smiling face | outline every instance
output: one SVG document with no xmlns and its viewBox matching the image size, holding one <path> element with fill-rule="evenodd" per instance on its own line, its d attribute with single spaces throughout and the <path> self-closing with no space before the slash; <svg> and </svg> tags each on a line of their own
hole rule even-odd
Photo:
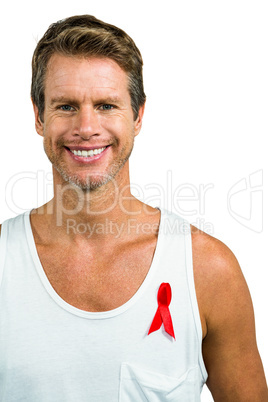
<svg viewBox="0 0 268 402">
<path fill-rule="evenodd" d="M 138 118 L 134 120 L 128 88 L 128 76 L 115 61 L 107 58 L 86 58 L 70 57 L 54 54 L 51 58 L 48 65 L 45 83 L 45 105 L 43 121 L 41 121 L 37 108 L 34 104 L 37 132 L 44 137 L 44 149 L 49 159 L 53 165 L 54 181 L 58 183 L 68 182 L 85 190 L 93 190 L 105 184 L 115 177 L 120 170 L 128 181 L 128 159 L 133 148 L 134 138 L 140 131 L 144 107 L 140 108 Z"/>
</svg>

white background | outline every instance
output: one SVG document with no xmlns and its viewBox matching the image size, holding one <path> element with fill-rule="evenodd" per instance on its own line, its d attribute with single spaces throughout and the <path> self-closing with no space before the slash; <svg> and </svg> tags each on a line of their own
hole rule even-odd
<svg viewBox="0 0 268 402">
<path fill-rule="evenodd" d="M 237 256 L 249 286 L 255 309 L 258 344 L 267 376 L 268 371 L 267 284 L 267 204 L 266 200 L 267 152 L 264 139 L 267 135 L 268 63 L 267 50 L 268 28 L 268 6 L 266 1 L 255 0 L 195 1 L 156 0 L 128 2 L 124 0 L 103 1 L 55 1 L 47 0 L 43 2 L 10 1 L 1 6 L 1 98 L 1 171 L 0 222 L 43 203 L 52 196 L 50 166 L 43 152 L 42 140 L 35 132 L 30 96 L 31 56 L 37 42 L 51 23 L 71 15 L 88 13 L 120 27 L 132 36 L 143 55 L 145 90 L 147 97 L 146 112 L 142 131 L 137 138 L 131 162 L 131 177 L 134 192 L 146 202 L 173 210 L 226 243 Z M 202 395 L 202 401 L 212 401 L 206 388 Z"/>
</svg>

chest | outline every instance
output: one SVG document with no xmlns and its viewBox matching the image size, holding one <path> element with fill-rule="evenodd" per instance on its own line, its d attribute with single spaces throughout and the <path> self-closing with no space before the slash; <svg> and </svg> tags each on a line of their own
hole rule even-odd
<svg viewBox="0 0 268 402">
<path fill-rule="evenodd" d="M 151 239 L 141 244 L 128 244 L 123 247 L 109 248 L 102 250 L 94 250 L 91 248 L 80 250 L 71 250 L 64 248 L 37 246 L 37 250 L 41 264 L 50 283 L 58 295 L 68 303 L 80 309 L 88 311 L 106 311 L 116 308 L 125 303 L 134 295 L 143 282 L 151 266 L 156 244 L 156 239 Z"/>
<path fill-rule="evenodd" d="M 15 309 L 7 309 L 6 317 L 0 316 L 0 332 L 5 333 L 4 340 L 0 346 L 0 354 L 3 358 L 0 364 L 0 378 L 7 380 L 0 388 L 0 392 L 5 389 L 11 401 L 23 396 L 26 400 L 34 401 L 61 400 L 63 388 L 66 401 L 87 401 L 90 394 L 94 401 L 118 401 L 119 389 L 124 389 L 133 401 L 139 400 L 140 386 L 133 376 L 133 369 L 138 368 L 136 375 L 138 380 L 144 378 L 149 394 L 147 400 L 152 397 L 151 390 L 156 388 L 156 397 L 165 400 L 167 375 L 171 377 L 170 391 L 174 389 L 174 377 L 178 377 L 178 392 L 183 387 L 185 394 L 176 395 L 175 400 L 185 400 L 191 393 L 190 386 L 195 389 L 193 381 L 186 380 L 188 370 L 197 367 L 199 348 L 196 338 L 196 332 L 191 312 L 192 307 L 190 303 L 181 307 L 181 286 L 175 274 L 172 284 L 173 294 L 171 313 L 176 337 L 176 342 L 164 333 L 163 328 L 149 335 L 148 330 L 156 311 L 155 291 L 163 277 L 161 268 L 150 280 L 148 291 L 142 293 L 131 307 L 124 311 L 105 318 L 104 314 L 99 315 L 100 319 L 72 314 L 51 301 L 34 274 L 29 293 L 22 303 L 14 293 Z M 155 373 L 148 384 L 148 371 Z M 126 361 L 132 371 L 124 371 Z M 36 395 L 36 389 L 43 390 L 42 398 L 39 390 Z M 169 266 L 176 273 L 178 268 Z M 38 291 L 32 292 L 39 283 Z M 131 387 L 130 374 L 133 383 Z M 1 399 L 6 400 L 3 394 Z M 196 400 L 193 395 L 192 400 Z"/>
</svg>

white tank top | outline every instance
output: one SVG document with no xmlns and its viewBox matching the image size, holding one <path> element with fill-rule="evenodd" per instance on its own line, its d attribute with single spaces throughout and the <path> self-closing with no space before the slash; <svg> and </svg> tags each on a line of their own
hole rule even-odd
<svg viewBox="0 0 268 402">
<path fill-rule="evenodd" d="M 192 259 L 190 225 L 177 216 L 166 211 L 162 211 L 157 245 L 152 264 L 144 281 L 133 297 L 123 305 L 113 310 L 104 312 L 87 312 L 68 304 L 55 292 L 47 278 L 39 260 L 30 224 L 30 211 L 3 222 L 0 245 L 0 401 L 7 402 L 89 402 L 108 402 L 171 401 L 192 402 L 199 401 L 202 387 L 208 376 L 201 356 L 202 332 L 194 284 Z M 171 286 L 172 296 L 169 308 L 176 340 L 165 332 L 164 326 L 148 335 L 148 332 L 158 308 L 157 294 L 161 283 L 167 283 Z"/>
</svg>

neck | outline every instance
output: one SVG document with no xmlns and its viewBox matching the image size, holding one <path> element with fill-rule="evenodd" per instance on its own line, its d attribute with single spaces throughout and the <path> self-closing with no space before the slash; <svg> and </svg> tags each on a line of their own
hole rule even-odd
<svg viewBox="0 0 268 402">
<path fill-rule="evenodd" d="M 128 234 L 129 222 L 130 217 L 134 227 L 136 219 L 144 213 L 143 209 L 145 205 L 134 197 L 130 191 L 130 186 L 129 177 L 119 174 L 116 181 L 116 186 L 113 180 L 97 189 L 90 191 L 84 191 L 67 183 L 60 183 L 54 180 L 54 198 L 47 204 L 36 212 L 43 213 L 50 232 L 56 234 L 58 238 L 65 239 L 78 240 L 91 238 L 100 241 L 100 239 L 107 240 L 107 236 L 116 239 L 116 235 Z"/>
</svg>

